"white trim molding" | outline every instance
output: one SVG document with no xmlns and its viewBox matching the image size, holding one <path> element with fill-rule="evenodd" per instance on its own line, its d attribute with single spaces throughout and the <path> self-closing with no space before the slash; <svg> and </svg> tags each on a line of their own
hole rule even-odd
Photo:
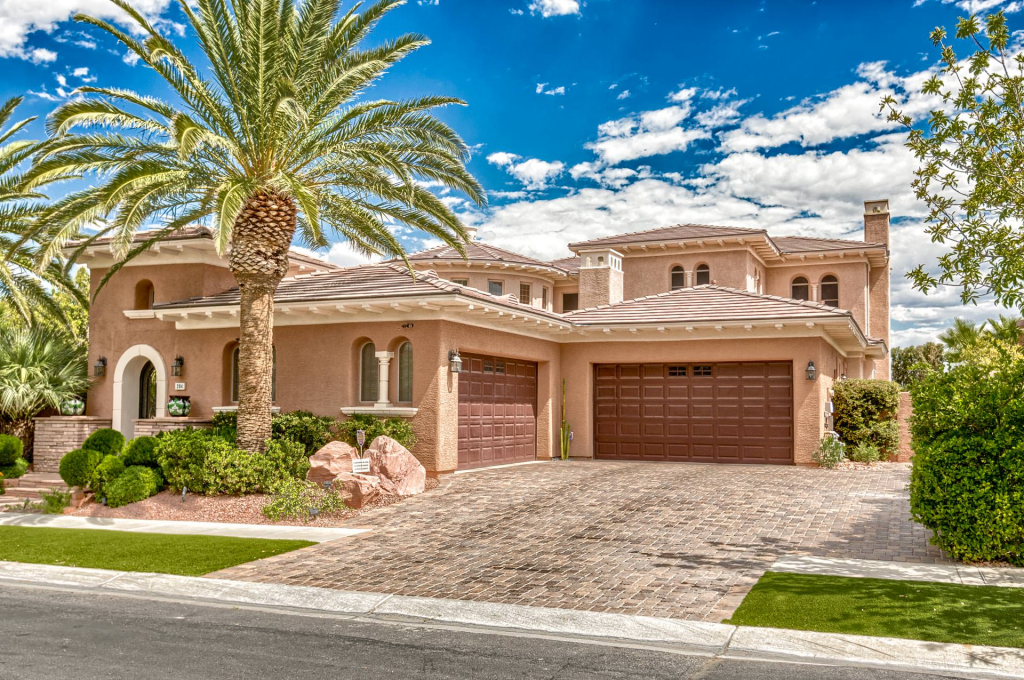
<svg viewBox="0 0 1024 680">
<path fill-rule="evenodd" d="M 419 408 L 391 406 L 383 407 L 375 405 L 371 406 L 359 406 L 343 407 L 339 410 L 346 416 L 351 416 L 361 414 L 373 415 L 381 417 L 397 417 L 410 418 L 414 416 L 418 413 Z"/>
<path fill-rule="evenodd" d="M 128 439 L 132 438 L 134 431 L 134 423 L 137 418 L 137 408 L 139 393 L 139 380 L 142 367 L 148 361 L 153 364 L 156 375 L 156 418 L 165 417 L 166 404 L 168 399 L 167 382 L 167 370 L 161 355 L 156 349 L 148 345 L 141 344 L 130 347 L 119 357 L 113 376 L 112 427 L 120 432 Z M 128 372 L 128 383 L 124 381 Z"/>
</svg>

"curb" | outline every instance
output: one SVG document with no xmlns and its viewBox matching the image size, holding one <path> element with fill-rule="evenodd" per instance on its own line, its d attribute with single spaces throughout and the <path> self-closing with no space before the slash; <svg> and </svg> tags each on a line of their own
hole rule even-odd
<svg viewBox="0 0 1024 680">
<path fill-rule="evenodd" d="M 737 626 L 686 620 L 454 600 L 437 599 L 207 578 L 5 562 L 0 561 L 0 585 L 27 585 L 121 594 L 134 594 L 177 599 L 304 610 L 370 620 L 431 622 L 490 629 L 496 632 L 524 632 L 612 642 L 645 643 L 710 657 L 866 666 L 915 671 L 950 672 L 977 677 L 1024 677 L 1024 649 L 989 647 L 888 638 Z"/>
</svg>

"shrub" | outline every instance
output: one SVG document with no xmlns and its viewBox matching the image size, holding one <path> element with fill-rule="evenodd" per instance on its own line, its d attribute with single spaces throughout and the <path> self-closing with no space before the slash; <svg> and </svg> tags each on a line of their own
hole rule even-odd
<svg viewBox="0 0 1024 680">
<path fill-rule="evenodd" d="M 142 466 L 158 469 L 160 466 L 156 454 L 156 446 L 158 441 L 156 437 L 146 436 L 142 436 L 132 439 L 127 443 L 121 457 L 125 467 Z"/>
<path fill-rule="evenodd" d="M 876 446 L 884 457 L 897 455 L 899 446 L 898 416 L 899 402 L 899 386 L 891 381 L 868 379 L 854 379 L 837 382 L 834 386 L 834 428 L 842 441 L 851 446 L 856 446 L 864 441 Z"/>
<path fill-rule="evenodd" d="M 120 454 L 125 444 L 125 437 L 119 432 L 109 428 L 105 428 L 94 431 L 83 443 L 81 448 L 88 450 L 96 451 L 106 456 L 112 455 L 116 456 Z"/>
<path fill-rule="evenodd" d="M 29 465 L 28 461 L 23 458 L 17 458 L 13 464 L 5 467 L 0 467 L 0 474 L 9 479 L 13 479 L 21 477 L 27 472 Z"/>
<path fill-rule="evenodd" d="M 829 469 L 835 468 L 839 463 L 845 459 L 845 448 L 843 443 L 837 438 L 831 435 L 827 435 L 821 439 L 819 447 L 812 455 L 812 459 L 821 467 Z"/>
<path fill-rule="evenodd" d="M 398 417 L 384 419 L 366 414 L 354 414 L 351 419 L 338 424 L 340 439 L 356 447 L 356 431 L 362 429 L 366 431 L 366 446 L 379 436 L 387 436 L 395 440 L 410 451 L 416 445 L 416 439 L 409 421 Z"/>
<path fill-rule="evenodd" d="M 311 455 L 334 439 L 333 427 L 336 423 L 335 419 L 323 416 L 318 416 L 308 411 L 293 411 L 274 416 L 272 420 L 272 438 L 277 440 L 284 439 L 303 445 L 307 455 Z"/>
<path fill-rule="evenodd" d="M 234 444 L 237 437 L 237 413 L 233 411 L 223 412 L 215 413 L 212 419 L 212 427 L 210 431 L 214 434 Z"/>
<path fill-rule="evenodd" d="M 112 483 L 108 487 L 106 491 L 107 502 L 110 507 L 119 507 L 140 501 L 150 497 L 161 491 L 165 484 L 164 479 L 160 472 L 147 466 L 135 465 L 129 467 Z"/>
<path fill-rule="evenodd" d="M 197 493 L 206 493 L 207 485 L 207 460 L 211 453 L 222 450 L 234 450 L 234 444 L 207 430 L 189 428 L 171 432 L 166 432 L 159 438 L 156 450 L 157 457 L 164 477 L 171 488 L 178 490 L 186 488 Z"/>
<path fill-rule="evenodd" d="M 914 452 L 910 489 L 912 518 L 933 531 L 932 541 L 957 559 L 968 561 L 1004 561 L 1024 567 L 1024 349 L 1014 343 L 988 338 L 964 352 L 963 362 L 943 373 L 928 374 L 912 390 L 914 414 L 911 424 Z"/>
<path fill-rule="evenodd" d="M 100 453 L 91 450 L 77 449 L 64 455 L 59 464 L 59 475 L 68 487 L 87 488 L 94 472 L 103 457 Z"/>
<path fill-rule="evenodd" d="M 71 504 L 71 492 L 53 488 L 48 491 L 39 493 L 43 501 L 41 510 L 45 514 L 61 514 Z"/>
<path fill-rule="evenodd" d="M 0 470 L 14 465 L 16 461 L 22 457 L 23 449 L 23 442 L 17 437 L 0 433 Z"/>
<path fill-rule="evenodd" d="M 95 469 L 90 480 L 89 485 L 96 498 L 100 498 L 106 495 L 107 488 L 119 477 L 125 472 L 125 466 L 119 457 L 114 455 L 108 455 L 102 459 Z"/>
<path fill-rule="evenodd" d="M 866 441 L 861 441 L 853 450 L 850 457 L 853 461 L 863 463 L 873 463 L 879 461 L 881 457 L 881 453 L 876 446 Z"/>
<path fill-rule="evenodd" d="M 273 521 L 278 521 L 284 518 L 299 519 L 309 522 L 313 517 L 312 509 L 318 514 L 329 514 L 343 511 L 347 509 L 342 497 L 335 490 L 325 490 L 321 485 L 303 479 L 289 478 L 278 483 L 272 490 L 273 498 L 262 509 L 263 514 Z"/>
</svg>

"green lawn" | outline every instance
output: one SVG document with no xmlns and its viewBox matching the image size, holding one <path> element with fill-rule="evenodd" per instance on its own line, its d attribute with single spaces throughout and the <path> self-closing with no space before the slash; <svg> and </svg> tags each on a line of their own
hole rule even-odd
<svg viewBox="0 0 1024 680">
<path fill-rule="evenodd" d="M 310 541 L 256 539 L 207 536 L 153 534 L 94 529 L 70 529 L 6 526 L 0 526 L 0 560 L 29 563 L 198 576 L 236 565 L 314 545 Z"/>
<path fill-rule="evenodd" d="M 957 585 L 912 581 L 902 581 L 766 572 L 751 590 L 727 624 L 915 639 L 931 641 L 1012 647 L 1024 647 L 1024 589 Z"/>
</svg>

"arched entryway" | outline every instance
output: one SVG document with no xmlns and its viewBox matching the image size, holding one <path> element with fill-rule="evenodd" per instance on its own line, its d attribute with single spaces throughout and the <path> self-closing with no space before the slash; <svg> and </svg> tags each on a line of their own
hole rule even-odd
<svg viewBox="0 0 1024 680">
<path fill-rule="evenodd" d="M 134 436 L 134 421 L 139 418 L 164 417 L 167 399 L 166 367 L 159 352 L 149 345 L 137 345 L 130 348 L 119 358 L 114 372 L 112 417 L 113 427 L 119 431 L 128 439 Z"/>
</svg>

